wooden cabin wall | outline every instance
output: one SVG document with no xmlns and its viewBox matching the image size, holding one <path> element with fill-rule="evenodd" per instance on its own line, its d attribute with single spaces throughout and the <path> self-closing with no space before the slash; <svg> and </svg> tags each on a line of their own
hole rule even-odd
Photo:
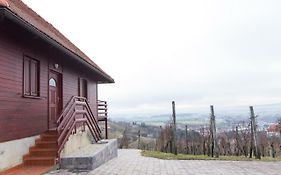
<svg viewBox="0 0 281 175">
<path fill-rule="evenodd" d="M 59 63 L 62 68 L 62 78 L 63 108 L 73 95 L 78 95 L 78 79 L 83 78 L 87 80 L 88 84 L 88 99 L 94 114 L 97 116 L 97 83 L 95 79 L 95 74 L 86 69 L 81 63 L 76 63 L 70 58 L 59 51 L 51 47 L 36 37 L 27 32 L 25 32 L 13 24 L 8 23 L 4 25 L 0 24 L 0 143 L 3 142 L 23 138 L 40 134 L 47 130 L 48 130 L 48 80 L 49 66 L 55 62 Z M 36 59 L 40 62 L 40 99 L 27 98 L 23 97 L 23 54 L 25 54 Z M 5 29 L 1 27 L 6 26 Z"/>
<path fill-rule="evenodd" d="M 95 80 L 95 76 L 90 72 L 88 72 L 82 64 L 75 64 L 75 65 L 67 63 L 67 61 L 63 61 L 63 106 L 65 106 L 69 100 L 70 100 L 73 95 L 78 95 L 79 89 L 78 91 L 79 85 L 79 78 L 87 80 L 88 88 L 88 100 L 91 108 L 95 116 L 97 116 L 97 102 L 98 98 L 97 91 L 97 83 Z"/>
<path fill-rule="evenodd" d="M 5 29 L 1 29 L 0 36 L 0 142 L 2 142 L 22 138 L 39 134 L 47 130 L 47 93 L 48 71 L 48 67 L 47 69 L 48 62 L 46 58 L 42 53 L 39 45 L 35 44 L 30 40 L 26 40 L 25 35 L 19 35 L 19 31 L 6 27 Z M 26 54 L 36 59 L 40 62 L 40 98 L 38 99 L 26 98 L 22 97 L 23 93 L 23 54 Z"/>
</svg>

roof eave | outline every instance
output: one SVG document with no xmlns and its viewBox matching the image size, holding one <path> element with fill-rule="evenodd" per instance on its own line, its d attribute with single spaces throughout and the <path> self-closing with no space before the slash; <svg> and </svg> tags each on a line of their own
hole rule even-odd
<svg viewBox="0 0 281 175">
<path fill-rule="evenodd" d="M 63 52 L 68 55 L 75 60 L 80 62 L 84 65 L 98 74 L 103 78 L 97 82 L 101 83 L 115 83 L 113 78 L 103 72 L 85 60 L 74 53 L 70 50 L 65 47 L 61 44 L 47 35 L 43 32 L 39 30 L 35 27 L 27 22 L 23 19 L 15 14 L 8 8 L 0 5 L 0 9 L 1 11 L 0 13 L 10 20 L 15 22 L 34 34 L 45 41 Z"/>
</svg>

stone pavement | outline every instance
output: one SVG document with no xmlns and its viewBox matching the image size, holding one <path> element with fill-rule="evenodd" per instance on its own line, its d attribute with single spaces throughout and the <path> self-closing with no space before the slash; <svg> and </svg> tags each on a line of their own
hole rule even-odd
<svg viewBox="0 0 281 175">
<path fill-rule="evenodd" d="M 96 169 L 90 172 L 72 173 L 68 172 L 65 170 L 61 170 L 58 172 L 54 172 L 51 174 L 60 175 L 72 175 L 76 174 L 85 175 L 281 175 L 281 162 L 270 162 L 248 161 L 216 161 L 194 160 L 162 160 L 154 158 L 142 157 L 139 150 L 118 150 L 118 157 L 110 161 Z"/>
</svg>

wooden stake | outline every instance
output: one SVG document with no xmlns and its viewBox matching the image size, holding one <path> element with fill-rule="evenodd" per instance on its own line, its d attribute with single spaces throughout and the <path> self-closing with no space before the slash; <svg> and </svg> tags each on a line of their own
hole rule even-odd
<svg viewBox="0 0 281 175">
<path fill-rule="evenodd" d="M 239 156 L 240 154 L 240 141 L 239 137 L 238 126 L 236 126 L 235 129 L 236 144 L 236 150 L 237 148 L 236 152 L 236 156 Z"/>
<path fill-rule="evenodd" d="M 211 155 L 212 157 L 216 156 L 214 157 L 219 157 L 219 153 L 218 148 L 216 134 L 216 126 L 215 121 L 214 108 L 212 104 L 210 107 L 211 114 L 210 115 L 210 126 L 211 142 Z"/>
<path fill-rule="evenodd" d="M 205 145 L 206 147 L 205 133 L 205 126 L 203 126 L 202 131 L 203 145 L 202 143 L 203 147 L 202 146 L 203 150 L 203 155 L 206 155 L 206 149 Z"/>
<path fill-rule="evenodd" d="M 176 102 L 172 101 L 172 105 L 173 119 L 173 129 L 172 140 L 173 144 L 172 142 L 173 152 L 176 156 L 177 154 L 177 145 L 176 147 L 177 143 L 176 145 L 177 140 L 176 129 L 176 116 L 175 107 L 175 103 Z"/>
<path fill-rule="evenodd" d="M 251 118 L 250 116 L 251 122 L 251 145 L 250 154 L 250 158 L 252 157 L 252 153 L 254 150 L 255 158 L 260 159 L 261 159 L 261 156 L 258 144 L 258 140 L 256 126 L 257 128 L 256 119 L 256 115 L 255 117 L 253 106 L 249 106 L 250 110 Z"/>
<path fill-rule="evenodd" d="M 186 153 L 187 155 L 189 150 L 188 147 L 188 126 L 186 124 L 185 128 L 186 134 L 185 132 L 186 135 L 186 139 L 185 137 L 186 143 Z"/>
<path fill-rule="evenodd" d="M 138 149 L 140 149 L 140 130 L 138 130 Z"/>
</svg>

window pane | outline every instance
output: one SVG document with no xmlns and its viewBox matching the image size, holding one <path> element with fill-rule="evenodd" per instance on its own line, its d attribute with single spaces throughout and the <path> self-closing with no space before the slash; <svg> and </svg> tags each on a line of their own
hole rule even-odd
<svg viewBox="0 0 281 175">
<path fill-rule="evenodd" d="M 24 59 L 24 81 L 23 79 L 24 83 L 23 81 L 24 85 L 24 94 L 29 95 L 30 95 L 30 61 L 28 59 Z"/>
<path fill-rule="evenodd" d="M 55 87 L 56 87 L 56 82 L 54 78 L 51 78 L 49 81 L 49 85 Z"/>
<path fill-rule="evenodd" d="M 38 69 L 37 62 L 33 60 L 31 60 L 30 65 L 30 78 L 31 76 L 30 81 L 31 91 L 31 95 L 37 95 L 38 93 L 38 71 L 37 71 Z"/>
<path fill-rule="evenodd" d="M 82 97 L 88 98 L 88 93 L 87 80 L 80 78 L 78 80 L 78 84 L 79 88 L 78 86 L 79 92 L 78 90 L 78 95 Z"/>
<path fill-rule="evenodd" d="M 83 79 L 82 84 L 82 95 L 83 97 L 88 98 L 87 89 L 87 81 Z"/>
<path fill-rule="evenodd" d="M 39 96 L 39 62 L 36 60 L 32 59 L 28 57 L 24 57 L 24 65 L 23 70 L 24 68 L 23 87 L 24 87 L 23 91 L 24 95 L 33 96 Z"/>
</svg>

